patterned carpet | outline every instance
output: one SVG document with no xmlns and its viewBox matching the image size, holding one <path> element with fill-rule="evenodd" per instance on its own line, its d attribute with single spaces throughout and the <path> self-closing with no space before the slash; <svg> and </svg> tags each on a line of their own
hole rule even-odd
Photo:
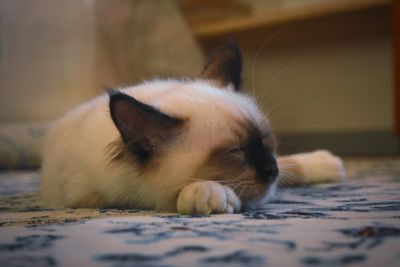
<svg viewBox="0 0 400 267">
<path fill-rule="evenodd" d="M 103 209 L 99 210 L 85 209 L 54 210 L 43 206 L 36 197 L 41 175 L 36 171 L 0 172 L 0 266 L 157 266 L 364 266 L 400 266 L 400 159 L 394 158 L 379 159 L 347 159 L 346 165 L 349 178 L 346 182 L 282 190 L 277 198 L 260 210 L 231 215 L 195 216 L 179 216 L 175 214 L 158 214 L 148 211 Z"/>
</svg>

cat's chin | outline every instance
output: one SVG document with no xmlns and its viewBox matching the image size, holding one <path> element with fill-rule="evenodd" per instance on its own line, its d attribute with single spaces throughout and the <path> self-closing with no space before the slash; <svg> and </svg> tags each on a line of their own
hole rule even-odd
<svg viewBox="0 0 400 267">
<path fill-rule="evenodd" d="M 259 197 L 251 199 L 241 199 L 242 203 L 242 210 L 245 211 L 249 210 L 253 210 L 261 208 L 269 202 L 269 201 L 275 194 L 277 186 L 276 182 L 272 184 L 266 189 L 264 194 Z"/>
</svg>

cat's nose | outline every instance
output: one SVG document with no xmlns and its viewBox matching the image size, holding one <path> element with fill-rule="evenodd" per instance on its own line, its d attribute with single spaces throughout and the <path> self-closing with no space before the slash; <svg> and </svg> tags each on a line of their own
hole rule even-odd
<svg viewBox="0 0 400 267">
<path fill-rule="evenodd" d="M 267 162 L 264 166 L 263 172 L 262 177 L 263 175 L 263 180 L 270 182 L 274 182 L 277 177 L 279 173 L 279 171 L 276 159 L 274 158 L 273 158 Z"/>
</svg>

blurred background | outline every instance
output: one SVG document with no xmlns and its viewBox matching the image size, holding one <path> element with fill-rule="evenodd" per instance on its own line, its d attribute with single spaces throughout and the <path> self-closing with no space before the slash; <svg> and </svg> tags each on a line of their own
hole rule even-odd
<svg viewBox="0 0 400 267">
<path fill-rule="evenodd" d="M 170 77 L 193 76 L 200 72 L 202 65 L 208 54 L 231 40 L 237 41 L 243 49 L 245 63 L 244 82 L 246 90 L 255 94 L 272 121 L 280 142 L 281 153 L 289 153 L 325 147 L 341 155 L 398 155 L 400 147 L 398 137 L 400 106 L 399 90 L 399 58 L 397 53 L 400 47 L 395 31 L 399 32 L 399 1 L 377 0 L 168 0 L 0 0 L 0 161 L 8 161 L 10 165 L 37 164 L 37 157 L 28 163 L 39 146 L 47 124 L 74 106 L 104 92 L 104 88 L 123 86 L 158 77 Z M 13 151 L 32 147 L 21 161 Z"/>
</svg>

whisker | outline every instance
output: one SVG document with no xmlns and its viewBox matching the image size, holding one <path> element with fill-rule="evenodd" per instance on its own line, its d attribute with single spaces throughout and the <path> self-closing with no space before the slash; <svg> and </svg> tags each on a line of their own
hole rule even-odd
<svg viewBox="0 0 400 267">
<path fill-rule="evenodd" d="M 185 179 L 184 180 L 196 182 L 203 182 L 210 181 L 214 182 L 227 186 L 231 187 L 236 185 L 238 181 L 237 179 L 224 179 L 218 180 L 210 179 L 198 178 L 194 177 L 190 177 Z"/>
<path fill-rule="evenodd" d="M 283 27 L 274 33 L 269 36 L 262 44 L 258 49 L 255 55 L 254 56 L 252 63 L 252 67 L 251 71 L 252 77 L 252 92 L 254 96 L 256 95 L 255 76 L 255 68 L 256 62 L 260 54 L 266 45 L 284 30 L 285 28 Z"/>
<path fill-rule="evenodd" d="M 242 187 L 238 195 L 239 198 L 242 197 L 242 193 L 245 189 L 247 187 L 243 186 Z"/>
<path fill-rule="evenodd" d="M 283 184 L 286 186 L 292 187 L 295 186 L 306 186 L 307 184 L 302 177 L 295 175 L 291 175 L 285 174 L 284 176 L 280 176 L 279 183 Z"/>
<path fill-rule="evenodd" d="M 240 182 L 233 188 L 231 189 L 236 192 L 235 190 L 240 186 L 242 186 L 242 182 Z"/>
<path fill-rule="evenodd" d="M 283 105 L 293 102 L 300 102 L 311 103 L 319 106 L 329 113 L 331 116 L 335 116 L 336 114 L 334 110 L 326 105 L 318 101 L 311 99 L 307 99 L 297 98 L 295 99 L 288 99 L 279 103 L 275 105 L 267 112 L 267 116 L 269 117 L 273 117 L 274 116 L 273 113 L 275 110 Z"/>
<path fill-rule="evenodd" d="M 263 101 L 267 93 L 269 88 L 274 84 L 276 80 L 278 80 L 280 76 L 286 72 L 294 63 L 297 60 L 298 56 L 299 55 L 295 56 L 276 74 L 272 78 L 265 88 L 263 86 L 263 92 L 264 90 L 263 96 L 262 94 L 261 98 Z"/>
</svg>

